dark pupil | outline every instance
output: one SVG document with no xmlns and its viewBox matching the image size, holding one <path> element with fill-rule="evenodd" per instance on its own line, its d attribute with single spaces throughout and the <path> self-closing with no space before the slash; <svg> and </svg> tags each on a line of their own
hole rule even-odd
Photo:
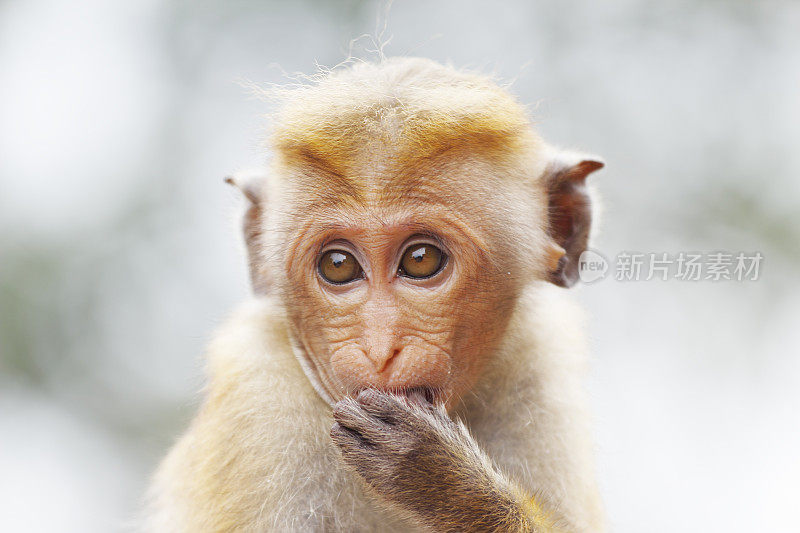
<svg viewBox="0 0 800 533">
<path fill-rule="evenodd" d="M 337 252 L 333 252 L 330 256 L 331 261 L 334 267 L 338 268 L 339 267 L 344 263 L 347 258 L 344 254 Z"/>
<path fill-rule="evenodd" d="M 411 255 L 413 259 L 417 262 L 421 262 L 425 257 L 426 252 L 427 254 L 427 249 L 423 246 L 413 251 Z"/>
</svg>

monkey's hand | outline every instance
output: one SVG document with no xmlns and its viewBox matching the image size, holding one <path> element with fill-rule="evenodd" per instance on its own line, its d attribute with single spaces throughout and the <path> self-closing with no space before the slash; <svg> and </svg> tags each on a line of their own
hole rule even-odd
<svg viewBox="0 0 800 533">
<path fill-rule="evenodd" d="M 331 437 L 341 451 L 345 463 L 355 470 L 377 496 L 403 515 L 431 530 L 439 532 L 505 531 L 552 531 L 552 521 L 532 499 L 526 496 L 494 468 L 487 456 L 481 451 L 463 424 L 450 419 L 442 406 L 435 406 L 427 401 L 421 393 L 412 392 L 407 399 L 369 388 L 361 392 L 356 399 L 347 398 L 337 403 L 333 413 L 335 423 L 331 430 Z"/>
</svg>

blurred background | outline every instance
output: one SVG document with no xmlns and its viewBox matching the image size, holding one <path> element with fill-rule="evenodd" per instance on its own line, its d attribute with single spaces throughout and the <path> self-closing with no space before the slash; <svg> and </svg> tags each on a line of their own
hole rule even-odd
<svg viewBox="0 0 800 533">
<path fill-rule="evenodd" d="M 120 532 L 131 524 L 151 471 L 194 413 L 202 384 L 202 349 L 212 330 L 249 291 L 238 227 L 239 199 L 221 180 L 230 171 L 266 160 L 259 148 L 267 105 L 249 96 L 240 81 L 286 83 L 286 73 L 315 71 L 316 64 L 333 66 L 348 56 L 352 39 L 381 32 L 384 3 L 353 0 L 60 1 L 56 0 L 1 0 L 0 5 L 0 522 L 4 531 Z M 760 251 L 764 257 L 758 282 L 599 281 L 575 292 L 590 313 L 593 354 L 589 388 L 596 421 L 598 471 L 614 532 L 800 532 L 800 270 L 800 3 L 792 1 L 704 0 L 591 2 L 587 0 L 482 2 L 397 0 L 388 16 L 386 55 L 420 55 L 497 74 L 527 104 L 542 134 L 554 143 L 602 154 L 609 165 L 591 178 L 603 195 L 605 209 L 594 247 L 612 259 L 618 252 Z M 376 46 L 368 36 L 353 44 L 362 57 Z"/>
</svg>

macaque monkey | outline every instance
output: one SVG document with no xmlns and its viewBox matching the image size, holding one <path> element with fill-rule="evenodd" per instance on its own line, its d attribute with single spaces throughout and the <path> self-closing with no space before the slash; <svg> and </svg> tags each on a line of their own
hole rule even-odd
<svg viewBox="0 0 800 533">
<path fill-rule="evenodd" d="M 556 150 L 537 136 L 522 105 L 490 79 L 419 58 L 355 64 L 332 72 L 310 84 L 283 91 L 270 136 L 271 165 L 263 177 L 230 177 L 248 201 L 244 230 L 255 296 L 218 331 L 207 352 L 208 383 L 200 413 L 160 466 L 150 492 L 149 530 L 171 532 L 264 531 L 603 532 L 604 516 L 596 485 L 581 384 L 586 350 L 579 309 L 568 300 L 564 289 L 577 281 L 579 257 L 590 235 L 591 205 L 585 178 L 604 165 L 598 158 Z"/>
</svg>

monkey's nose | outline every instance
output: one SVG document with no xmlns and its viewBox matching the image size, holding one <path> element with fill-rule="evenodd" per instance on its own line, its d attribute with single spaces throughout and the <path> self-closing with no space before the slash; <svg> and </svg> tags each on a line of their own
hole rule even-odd
<svg viewBox="0 0 800 533">
<path fill-rule="evenodd" d="M 377 373 L 381 373 L 385 371 L 390 364 L 399 354 L 401 350 L 398 348 L 391 348 L 380 350 L 371 349 L 367 351 L 367 356 L 372 362 Z"/>
</svg>

